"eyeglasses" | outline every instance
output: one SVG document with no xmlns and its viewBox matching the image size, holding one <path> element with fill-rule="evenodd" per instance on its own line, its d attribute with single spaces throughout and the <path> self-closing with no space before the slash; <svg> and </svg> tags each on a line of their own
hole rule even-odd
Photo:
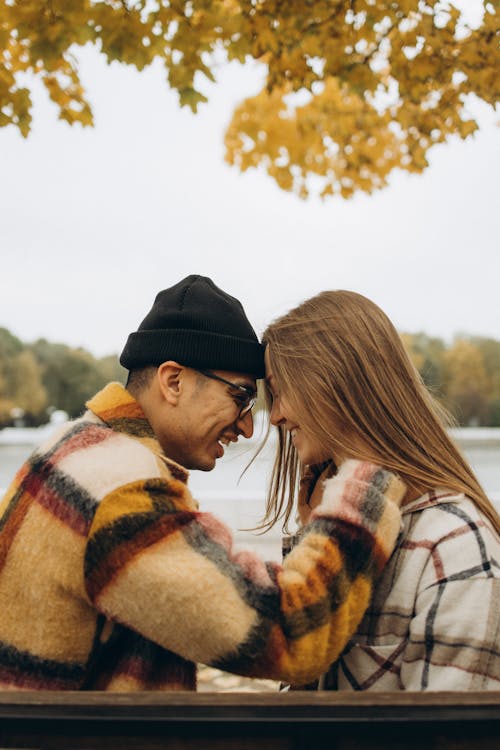
<svg viewBox="0 0 500 750">
<path fill-rule="evenodd" d="M 238 392 L 238 394 L 232 394 L 234 399 L 239 407 L 239 413 L 238 418 L 242 419 L 249 413 L 256 403 L 257 397 L 255 390 L 250 387 L 234 383 L 217 375 L 210 371 L 200 369 L 199 372 L 206 377 L 223 383 Z"/>
</svg>

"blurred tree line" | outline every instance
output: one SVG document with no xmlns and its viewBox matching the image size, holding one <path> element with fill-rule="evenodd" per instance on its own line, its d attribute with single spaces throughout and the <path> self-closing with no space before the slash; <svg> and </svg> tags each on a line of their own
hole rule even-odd
<svg viewBox="0 0 500 750">
<path fill-rule="evenodd" d="M 500 426 L 500 341 L 484 337 L 460 335 L 447 347 L 440 338 L 432 338 L 423 333 L 401 335 L 414 363 L 432 394 L 440 400 L 461 426 Z"/>
<path fill-rule="evenodd" d="M 125 382 L 126 371 L 120 366 L 117 356 L 113 355 L 98 359 L 82 348 L 75 348 L 41 339 L 31 344 L 25 344 L 4 328 L 0 328 L 0 428 L 13 424 L 21 418 L 25 425 L 33 426 L 46 423 L 53 410 L 64 410 L 71 418 L 81 414 L 86 401 L 109 381 L 114 380 Z"/>
<path fill-rule="evenodd" d="M 72 418 L 81 414 L 88 399 L 110 380 L 125 382 L 126 372 L 120 365 L 116 354 L 98 359 L 82 348 L 74 348 L 42 339 L 30 344 L 23 343 L 5 328 L 0 328 L 0 428 L 14 424 L 21 414 L 25 425 L 37 425 L 47 422 L 52 411 L 63 410 Z M 430 337 L 423 333 L 405 334 L 401 335 L 413 361 L 427 386 L 463 426 L 500 426 L 500 341 L 488 338 L 459 335 L 448 347 L 441 339 Z"/>
</svg>

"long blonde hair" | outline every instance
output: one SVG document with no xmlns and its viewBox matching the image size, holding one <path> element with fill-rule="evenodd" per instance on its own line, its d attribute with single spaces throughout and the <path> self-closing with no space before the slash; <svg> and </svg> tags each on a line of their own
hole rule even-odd
<svg viewBox="0 0 500 750">
<path fill-rule="evenodd" d="M 411 361 L 395 328 L 383 311 L 374 303 L 360 294 L 342 290 L 323 292 L 303 303 L 272 323 L 264 333 L 263 342 L 267 345 L 273 376 L 289 403 L 300 416 L 301 426 L 316 436 L 331 456 L 340 455 L 377 462 L 402 475 L 411 486 L 429 490 L 439 487 L 462 493 L 472 499 L 500 534 L 500 518 L 462 454 L 449 436 L 446 428 L 453 424 L 451 417 L 429 392 Z M 278 445 L 262 528 L 269 528 L 282 518 L 285 528 L 292 512 L 301 467 L 290 436 L 283 427 L 278 426 Z"/>
</svg>

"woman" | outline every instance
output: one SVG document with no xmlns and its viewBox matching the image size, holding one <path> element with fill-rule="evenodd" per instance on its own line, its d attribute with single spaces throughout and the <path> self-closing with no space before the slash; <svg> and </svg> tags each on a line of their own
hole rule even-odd
<svg viewBox="0 0 500 750">
<path fill-rule="evenodd" d="M 446 432 L 447 416 L 430 395 L 409 358 L 397 332 L 385 314 L 369 299 L 350 291 L 326 291 L 309 300 L 271 324 L 264 335 L 271 422 L 278 428 L 279 441 L 264 525 L 271 526 L 280 518 L 289 521 L 299 473 L 303 473 L 297 514 L 303 524 L 336 470 L 348 458 L 375 462 L 398 474 L 409 489 L 403 502 L 403 532 L 399 544 L 375 588 L 368 611 L 350 644 L 319 683 L 324 689 L 357 690 L 500 690 L 499 587 L 500 519 L 469 466 Z"/>
</svg>

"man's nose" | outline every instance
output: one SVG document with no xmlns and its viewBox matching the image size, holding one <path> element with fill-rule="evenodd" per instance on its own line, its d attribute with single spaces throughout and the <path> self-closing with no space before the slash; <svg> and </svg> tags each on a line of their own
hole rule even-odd
<svg viewBox="0 0 500 750">
<path fill-rule="evenodd" d="M 252 437 L 254 429 L 253 422 L 253 416 L 251 410 L 244 415 L 244 416 L 239 418 L 237 421 L 238 428 L 241 434 L 246 438 Z"/>
</svg>

